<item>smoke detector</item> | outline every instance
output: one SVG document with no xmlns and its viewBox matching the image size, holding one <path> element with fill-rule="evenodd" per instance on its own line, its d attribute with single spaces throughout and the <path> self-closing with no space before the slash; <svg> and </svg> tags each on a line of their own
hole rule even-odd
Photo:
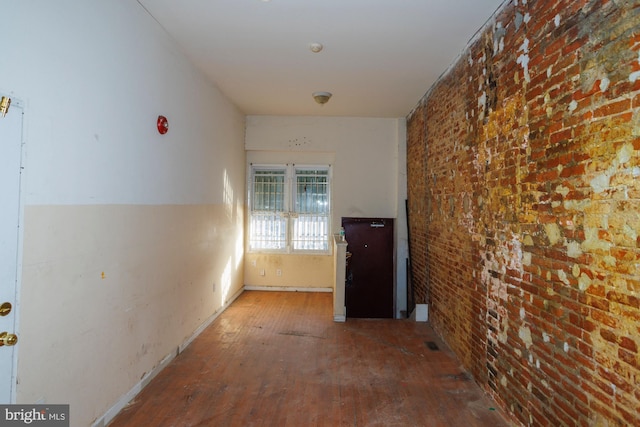
<svg viewBox="0 0 640 427">
<path fill-rule="evenodd" d="M 310 51 L 314 53 L 318 53 L 323 50 L 323 46 L 321 43 L 313 42 L 315 43 L 311 43 L 309 46 Z"/>
<path fill-rule="evenodd" d="M 317 103 L 322 105 L 328 102 L 332 95 L 330 92 L 326 92 L 323 91 L 319 92 L 314 92 L 312 95 L 314 99 Z"/>
</svg>

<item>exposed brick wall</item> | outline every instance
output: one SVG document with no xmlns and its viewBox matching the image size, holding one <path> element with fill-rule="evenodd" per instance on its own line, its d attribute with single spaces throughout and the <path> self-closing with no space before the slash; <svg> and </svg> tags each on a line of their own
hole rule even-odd
<svg viewBox="0 0 640 427">
<path fill-rule="evenodd" d="M 408 120 L 408 180 L 414 285 L 430 305 L 430 321 L 480 383 L 496 397 L 519 423 L 532 426 L 591 425 L 615 426 L 640 425 L 640 277 L 640 3 L 636 0 L 512 1 L 504 6 L 446 74 L 427 93 Z"/>
</svg>

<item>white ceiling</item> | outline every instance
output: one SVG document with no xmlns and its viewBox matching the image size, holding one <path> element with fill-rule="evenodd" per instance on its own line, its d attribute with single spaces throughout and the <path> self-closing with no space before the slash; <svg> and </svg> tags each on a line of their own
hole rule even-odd
<svg viewBox="0 0 640 427">
<path fill-rule="evenodd" d="M 247 115 L 316 115 L 370 117 L 404 117 L 411 111 L 429 88 L 463 51 L 469 41 L 494 13 L 504 0 L 175 0 L 137 0 L 156 19 L 177 42 L 194 63 Z M 316 90 L 333 92 L 333 98 L 322 107 L 313 100 L 312 95 Z M 325 48 L 319 53 L 312 53 L 308 46 L 314 42 L 322 43 Z"/>
</svg>

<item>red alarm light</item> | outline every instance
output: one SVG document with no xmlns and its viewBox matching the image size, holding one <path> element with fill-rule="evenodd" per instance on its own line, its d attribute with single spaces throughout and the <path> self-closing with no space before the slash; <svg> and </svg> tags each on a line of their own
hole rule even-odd
<svg viewBox="0 0 640 427">
<path fill-rule="evenodd" d="M 160 134 L 164 134 L 167 133 L 169 127 L 167 118 L 165 116 L 159 115 L 157 121 L 157 128 Z"/>
</svg>

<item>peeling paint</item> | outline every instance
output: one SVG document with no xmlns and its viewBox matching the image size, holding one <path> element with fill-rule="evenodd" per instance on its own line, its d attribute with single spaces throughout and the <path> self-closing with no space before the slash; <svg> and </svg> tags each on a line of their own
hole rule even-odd
<svg viewBox="0 0 640 427">
<path fill-rule="evenodd" d="M 503 375 L 500 380 L 500 382 L 503 387 L 507 387 L 507 380 L 506 376 Z"/>
<path fill-rule="evenodd" d="M 592 282 L 590 278 L 584 273 L 582 273 L 578 279 L 578 283 L 580 291 L 584 291 L 588 289 Z"/>
<path fill-rule="evenodd" d="M 608 89 L 610 82 L 610 81 L 607 77 L 603 77 L 600 82 L 600 85 L 599 85 L 601 92 L 606 92 L 607 88 Z"/>
<path fill-rule="evenodd" d="M 559 270 L 557 271 L 560 281 L 562 282 L 566 285 L 569 285 L 570 283 L 568 279 L 567 274 L 563 271 L 565 270 Z"/>
<path fill-rule="evenodd" d="M 486 92 L 483 92 L 479 98 L 478 96 L 478 107 L 482 107 L 483 108 L 486 102 L 487 97 Z"/>
<path fill-rule="evenodd" d="M 603 262 L 607 265 L 611 267 L 615 267 L 617 263 L 617 262 L 616 258 L 610 255 L 606 255 L 608 256 L 603 257 Z"/>
<path fill-rule="evenodd" d="M 530 328 L 528 326 L 524 325 L 520 327 L 518 335 L 519 337 L 524 343 L 527 349 L 529 349 L 533 343 L 531 332 Z"/>
<path fill-rule="evenodd" d="M 586 252 L 597 251 L 602 251 L 607 252 L 611 249 L 612 243 L 604 240 L 601 240 L 598 236 L 598 229 L 591 227 L 585 227 L 584 234 L 585 232 L 585 239 L 581 245 L 582 250 Z"/>
<path fill-rule="evenodd" d="M 499 342 L 506 344 L 508 339 L 508 329 L 509 331 L 508 319 L 505 315 L 502 319 L 501 324 L 501 328 L 498 332 L 497 337 Z"/>
<path fill-rule="evenodd" d="M 502 52 L 504 48 L 504 37 L 506 34 L 506 30 L 501 22 L 497 22 L 494 28 L 493 41 L 493 50 L 494 54 L 498 52 Z"/>
<path fill-rule="evenodd" d="M 553 108 L 551 107 L 547 107 L 545 111 L 546 111 L 546 114 L 548 118 L 551 118 L 553 115 Z"/>
<path fill-rule="evenodd" d="M 516 11 L 515 18 L 515 22 L 516 30 L 518 30 L 522 24 L 523 20 L 524 22 L 524 17 L 520 12 Z"/>
<path fill-rule="evenodd" d="M 530 59 L 528 54 L 529 50 L 529 41 L 526 37 L 523 43 L 518 50 L 524 52 L 518 57 L 516 62 L 522 66 L 524 71 L 524 78 L 526 82 L 530 82 L 529 67 L 528 69 L 529 59 Z"/>
<path fill-rule="evenodd" d="M 571 210 L 584 211 L 584 209 L 591 205 L 592 201 L 589 199 L 584 199 L 582 200 L 565 200 L 563 204 L 565 209 L 569 211 Z"/>
<path fill-rule="evenodd" d="M 570 191 L 570 189 L 562 185 L 558 185 L 556 188 L 556 192 L 560 194 L 564 197 L 566 197 Z"/>
<path fill-rule="evenodd" d="M 598 194 L 603 192 L 609 188 L 610 178 L 608 171 L 597 176 L 590 181 L 590 185 L 594 192 Z"/>
<path fill-rule="evenodd" d="M 637 241 L 638 239 L 638 233 L 631 227 L 627 224 L 626 223 L 623 227 L 623 233 L 632 241 Z"/>
<path fill-rule="evenodd" d="M 577 258 L 581 256 L 583 252 L 582 252 L 581 248 L 580 243 L 579 243 L 575 241 L 571 241 L 566 244 L 567 250 L 567 256 L 573 258 Z"/>
<path fill-rule="evenodd" d="M 640 71 L 636 71 L 629 74 L 629 80 L 631 83 L 635 83 L 639 78 L 640 80 Z M 638 63 L 640 66 L 640 52 L 638 52 Z"/>
<path fill-rule="evenodd" d="M 632 156 L 634 153 L 634 148 L 632 144 L 628 143 L 624 145 L 623 146 L 618 153 L 617 158 L 618 161 L 620 165 L 627 163 L 631 160 Z"/>
<path fill-rule="evenodd" d="M 572 268 L 572 272 L 573 276 L 577 278 L 579 277 L 581 273 L 581 269 L 579 265 L 578 264 L 574 264 Z"/>
<path fill-rule="evenodd" d="M 554 23 L 556 28 L 558 28 L 560 25 L 560 19 L 561 19 L 559 14 L 557 14 L 554 18 Z"/>
<path fill-rule="evenodd" d="M 558 225 L 559 224 L 554 223 L 544 224 L 545 231 L 551 245 L 552 246 L 556 244 L 560 241 L 562 237 L 560 229 Z"/>
</svg>

